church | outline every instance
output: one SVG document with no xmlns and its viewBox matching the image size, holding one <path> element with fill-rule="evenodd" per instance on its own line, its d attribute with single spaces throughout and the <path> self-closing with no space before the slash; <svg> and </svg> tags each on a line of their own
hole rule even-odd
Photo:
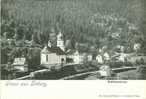
<svg viewBox="0 0 146 99">
<path fill-rule="evenodd" d="M 56 64 L 56 65 L 60 65 L 66 63 L 66 59 L 65 48 L 63 37 L 63 35 L 60 31 L 57 36 L 57 46 L 53 47 L 55 46 L 52 46 L 50 41 L 48 41 L 48 45 L 47 45 L 42 49 L 41 54 L 41 65 L 46 66 L 44 67 L 50 68 Z"/>
<path fill-rule="evenodd" d="M 71 63 L 76 64 L 81 64 L 85 61 L 91 61 L 92 59 L 92 55 L 88 53 L 82 52 L 78 50 L 74 50 L 70 49 L 67 51 L 65 51 L 65 48 L 63 35 L 60 31 L 57 36 L 57 42 L 56 46 L 52 46 L 51 42 L 49 40 L 48 43 L 42 50 L 41 53 L 41 65 L 46 66 L 44 67 L 51 68 L 53 66 L 67 64 Z"/>
</svg>

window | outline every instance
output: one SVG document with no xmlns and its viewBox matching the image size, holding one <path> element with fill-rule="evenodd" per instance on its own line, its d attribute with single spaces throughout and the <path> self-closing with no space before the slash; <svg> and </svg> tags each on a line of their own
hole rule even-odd
<svg viewBox="0 0 146 99">
<path fill-rule="evenodd" d="M 61 58 L 61 62 L 63 63 L 64 62 L 64 58 Z"/>
<path fill-rule="evenodd" d="M 48 62 L 48 55 L 46 55 L 46 62 Z"/>
</svg>

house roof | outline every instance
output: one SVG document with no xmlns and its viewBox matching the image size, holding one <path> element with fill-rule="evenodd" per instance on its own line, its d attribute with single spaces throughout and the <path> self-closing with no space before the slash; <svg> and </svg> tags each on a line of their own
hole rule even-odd
<svg viewBox="0 0 146 99">
<path fill-rule="evenodd" d="M 43 50 L 42 49 L 41 53 L 47 53 L 45 54 L 50 53 L 56 53 L 58 55 L 64 55 L 66 53 L 59 47 L 47 47 L 45 46 Z"/>
</svg>

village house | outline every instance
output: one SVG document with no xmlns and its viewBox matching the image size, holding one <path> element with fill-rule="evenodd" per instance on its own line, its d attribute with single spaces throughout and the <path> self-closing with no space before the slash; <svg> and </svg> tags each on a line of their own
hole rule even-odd
<svg viewBox="0 0 146 99">
<path fill-rule="evenodd" d="M 96 56 L 96 59 L 99 64 L 103 64 L 104 63 L 102 55 L 101 56 L 100 54 Z"/>
<path fill-rule="evenodd" d="M 92 61 L 93 59 L 93 55 L 90 53 L 88 53 L 87 57 L 88 61 Z"/>
<path fill-rule="evenodd" d="M 139 43 L 135 43 L 133 47 L 133 50 L 136 52 L 140 51 L 141 47 L 141 44 Z"/>
<path fill-rule="evenodd" d="M 82 52 L 77 50 L 76 51 L 74 54 L 74 63 L 78 64 L 91 61 L 92 59 L 92 54 L 86 52 Z"/>
<path fill-rule="evenodd" d="M 19 71 L 20 72 L 27 72 L 28 70 L 28 66 L 26 62 L 26 58 L 22 57 L 18 57 L 20 58 L 15 58 L 13 64 L 12 63 L 13 68 Z"/>
<path fill-rule="evenodd" d="M 74 63 L 79 64 L 79 63 L 83 63 L 84 59 L 85 54 L 84 56 L 83 53 L 82 53 L 77 50 L 76 51 L 74 54 Z"/>
<path fill-rule="evenodd" d="M 91 53 L 84 52 L 77 50 L 68 50 L 66 54 L 67 54 L 67 58 L 72 59 L 72 63 L 77 64 L 83 64 L 81 63 L 92 61 L 93 57 Z"/>
<path fill-rule="evenodd" d="M 96 57 L 96 59 L 99 64 L 103 64 L 105 60 L 106 61 L 110 61 L 110 57 L 109 53 L 106 52 L 102 54 L 98 54 Z"/>
<path fill-rule="evenodd" d="M 106 61 L 110 61 L 110 57 L 111 58 L 107 50 L 107 46 L 103 46 L 101 50 L 100 48 L 98 51 L 99 52 L 96 57 L 97 62 L 100 64 L 102 64 Z"/>
</svg>

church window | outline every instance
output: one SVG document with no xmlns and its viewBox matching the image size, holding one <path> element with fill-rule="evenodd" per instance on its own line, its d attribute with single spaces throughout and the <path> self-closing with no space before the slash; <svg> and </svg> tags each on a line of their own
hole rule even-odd
<svg viewBox="0 0 146 99">
<path fill-rule="evenodd" d="M 48 62 L 48 55 L 46 55 L 46 62 Z"/>
</svg>

